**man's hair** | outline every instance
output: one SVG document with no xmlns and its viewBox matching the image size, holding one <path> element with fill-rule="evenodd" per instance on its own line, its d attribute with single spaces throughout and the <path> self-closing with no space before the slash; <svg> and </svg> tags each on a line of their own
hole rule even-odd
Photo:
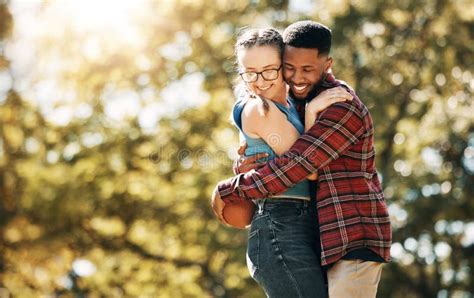
<svg viewBox="0 0 474 298">
<path fill-rule="evenodd" d="M 329 54 L 331 46 L 331 41 L 332 37 L 331 30 L 327 27 L 319 23 L 312 21 L 307 20 L 303 21 L 296 22 L 292 24 L 286 28 L 283 34 L 283 38 L 285 45 L 287 45 L 298 48 L 305 48 L 318 49 L 318 54 Z"/>
</svg>

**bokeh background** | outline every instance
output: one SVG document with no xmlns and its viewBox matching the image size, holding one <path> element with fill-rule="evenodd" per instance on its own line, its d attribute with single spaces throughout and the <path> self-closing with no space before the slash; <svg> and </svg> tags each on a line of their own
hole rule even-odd
<svg viewBox="0 0 474 298">
<path fill-rule="evenodd" d="M 281 30 L 296 20 L 313 19 L 332 27 L 333 33 L 334 74 L 352 85 L 373 114 L 376 130 L 377 166 L 381 176 L 393 226 L 393 262 L 385 266 L 378 297 L 474 297 L 474 141 L 473 68 L 474 2 L 467 0 L 405 0 L 365 1 L 253 0 L 249 1 L 201 0 L 80 0 L 37 1 L 33 0 L 0 0 L 0 297 L 263 297 L 263 293 L 249 276 L 244 260 L 247 232 L 224 227 L 215 220 L 209 206 L 209 196 L 216 182 L 231 176 L 231 165 L 239 139 L 228 118 L 234 99 L 232 88 L 234 78 L 233 44 L 239 28 L 246 26 L 274 26 Z"/>
</svg>

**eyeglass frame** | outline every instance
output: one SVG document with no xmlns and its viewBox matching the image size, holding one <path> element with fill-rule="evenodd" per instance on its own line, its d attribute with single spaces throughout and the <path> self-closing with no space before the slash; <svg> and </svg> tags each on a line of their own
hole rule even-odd
<svg viewBox="0 0 474 298">
<path fill-rule="evenodd" d="M 258 81 L 258 76 L 260 75 L 264 81 L 273 81 L 279 78 L 279 71 L 282 69 L 283 65 L 282 63 L 279 68 L 275 69 L 267 69 L 260 72 L 256 72 L 252 71 L 239 73 L 240 76 L 244 82 L 248 83 L 252 83 Z M 266 79 L 263 75 L 264 71 L 265 73 L 267 71 L 277 71 L 277 76 L 273 79 Z M 243 75 L 247 73 L 253 73 L 257 75 L 255 80 L 249 81 L 245 80 L 243 76 Z"/>
</svg>

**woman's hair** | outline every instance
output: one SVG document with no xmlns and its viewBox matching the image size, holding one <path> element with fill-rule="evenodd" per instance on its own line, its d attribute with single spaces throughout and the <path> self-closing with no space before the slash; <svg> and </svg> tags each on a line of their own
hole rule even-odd
<svg viewBox="0 0 474 298">
<path fill-rule="evenodd" d="M 281 61 L 283 57 L 284 44 L 282 36 L 276 29 L 272 28 L 256 29 L 258 28 L 248 28 L 243 30 L 242 30 L 237 39 L 234 49 L 234 53 L 236 61 L 237 71 L 241 70 L 240 69 L 239 56 L 240 51 L 244 50 L 249 49 L 256 46 L 270 46 L 275 48 L 278 51 Z M 268 102 L 264 99 L 253 94 L 241 80 L 234 89 L 238 92 L 244 89 L 246 96 L 254 98 L 257 97 L 261 99 L 263 103 L 264 111 L 268 111 L 269 107 Z"/>
<path fill-rule="evenodd" d="M 254 28 L 243 29 L 239 35 L 236 42 L 235 47 L 235 56 L 237 57 L 240 50 L 244 49 L 248 49 L 257 46 L 271 46 L 275 47 L 278 51 L 281 58 L 283 54 L 284 46 L 282 35 L 275 29 L 271 28 L 260 29 Z"/>
</svg>

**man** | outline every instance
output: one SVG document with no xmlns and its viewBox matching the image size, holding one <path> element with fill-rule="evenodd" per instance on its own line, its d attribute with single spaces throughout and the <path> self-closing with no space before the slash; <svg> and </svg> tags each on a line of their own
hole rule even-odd
<svg viewBox="0 0 474 298">
<path fill-rule="evenodd" d="M 333 60 L 329 55 L 331 44 L 331 31 L 323 25 L 310 21 L 302 21 L 293 24 L 287 28 L 283 34 L 285 45 L 283 61 L 285 79 L 290 87 L 290 95 L 299 104 L 301 113 L 304 114 L 304 104 L 323 91 L 338 86 L 344 86 L 354 97 L 352 101 L 334 104 L 319 114 L 314 124 L 305 134 L 301 136 L 288 152 L 280 157 L 272 160 L 263 166 L 219 183 L 214 193 L 212 203 L 217 216 L 222 220 L 222 210 L 226 203 L 236 202 L 240 200 L 261 199 L 284 191 L 313 173 L 317 173 L 316 195 L 321 246 L 321 264 L 327 268 L 329 292 L 329 297 L 375 297 L 382 270 L 382 263 L 390 261 L 391 229 L 387 208 L 376 170 L 372 120 L 367 108 L 344 82 L 336 80 L 330 72 Z"/>
</svg>

